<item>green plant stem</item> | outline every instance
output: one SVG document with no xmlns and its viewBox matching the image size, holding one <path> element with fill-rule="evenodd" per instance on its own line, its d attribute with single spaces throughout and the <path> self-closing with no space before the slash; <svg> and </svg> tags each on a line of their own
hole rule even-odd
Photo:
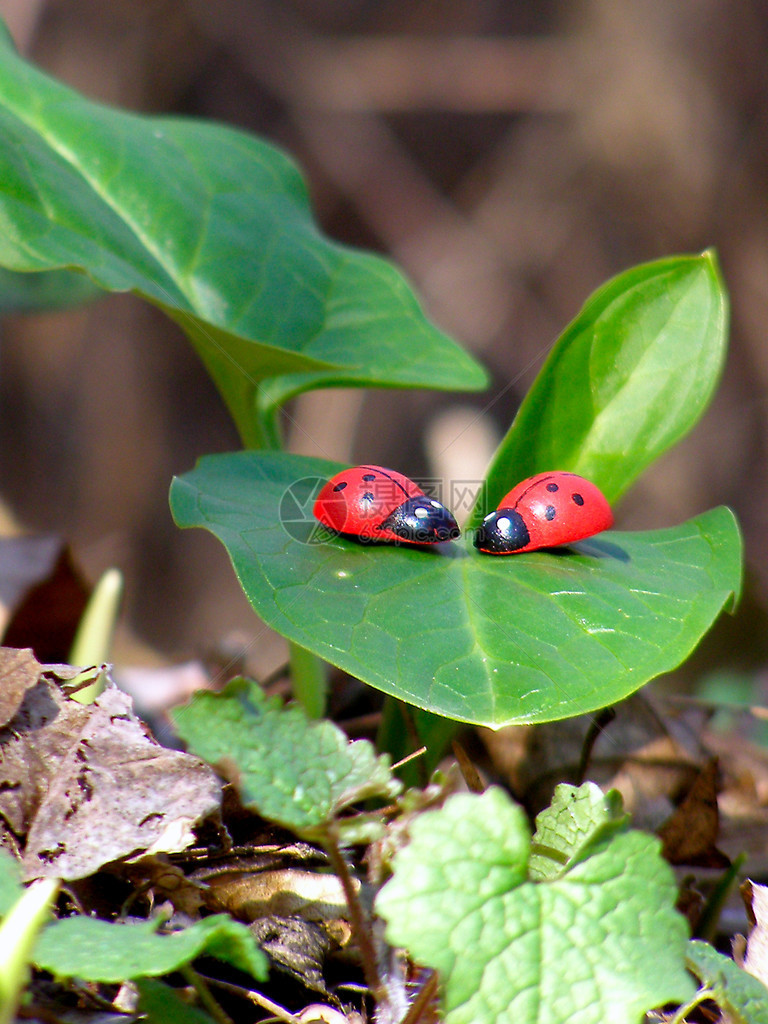
<svg viewBox="0 0 768 1024">
<path fill-rule="evenodd" d="M 283 450 L 283 438 L 280 417 L 280 408 L 265 403 L 265 391 L 256 384 L 253 397 L 253 415 L 248 416 L 247 421 L 241 421 L 233 412 L 233 418 L 238 428 L 243 446 L 247 449 L 278 451 Z"/>
<path fill-rule="evenodd" d="M 293 694 L 297 702 L 301 705 L 308 717 L 315 719 L 321 718 L 325 712 L 327 691 L 327 664 L 316 655 L 295 643 L 290 643 L 289 649 Z"/>
<path fill-rule="evenodd" d="M 179 968 L 180 972 L 195 991 L 201 1003 L 218 1024 L 235 1024 L 213 997 L 205 981 L 188 963 L 187 964 Z"/>
<path fill-rule="evenodd" d="M 424 786 L 456 734 L 462 727 L 461 723 L 409 706 L 389 696 L 384 703 L 381 722 L 377 737 L 377 750 L 390 755 L 394 763 L 404 760 L 415 750 L 423 745 L 428 748 L 425 756 L 408 762 L 397 770 L 398 777 L 408 786 Z"/>
<path fill-rule="evenodd" d="M 738 877 L 747 858 L 745 853 L 741 853 L 734 860 L 730 866 L 724 873 L 710 894 L 696 924 L 692 937 L 712 942 L 716 933 L 721 912 L 731 890 Z"/>
<path fill-rule="evenodd" d="M 335 827 L 332 823 L 328 828 L 323 839 L 323 845 L 328 855 L 333 869 L 342 885 L 350 914 L 350 923 L 354 937 L 361 955 L 363 971 L 366 983 L 377 1005 L 381 1004 L 387 996 L 379 975 L 376 953 L 370 928 L 351 878 L 349 868 L 341 852 Z"/>
<path fill-rule="evenodd" d="M 712 997 L 712 990 L 705 986 L 697 992 L 693 999 L 683 1006 L 675 1013 L 674 1017 L 670 1019 L 669 1024 L 684 1024 L 686 1018 L 688 1014 L 703 1002 Z"/>
</svg>

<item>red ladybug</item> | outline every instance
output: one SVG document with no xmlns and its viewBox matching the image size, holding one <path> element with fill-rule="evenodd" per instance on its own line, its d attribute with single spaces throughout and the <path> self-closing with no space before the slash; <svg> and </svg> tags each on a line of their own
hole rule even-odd
<svg viewBox="0 0 768 1024">
<path fill-rule="evenodd" d="M 441 503 L 425 495 L 418 485 L 400 473 L 378 466 L 365 465 L 342 471 L 330 479 L 320 491 L 313 508 L 314 515 L 325 527 L 364 543 L 383 541 L 414 544 L 431 544 L 457 538 L 460 532 L 454 517 Z"/>
<path fill-rule="evenodd" d="M 607 501 L 595 484 L 575 474 L 557 471 L 539 474 L 525 479 L 506 494 L 495 511 L 485 517 L 475 536 L 475 545 L 481 552 L 503 555 L 562 545 L 589 537 L 613 526 L 613 515 Z"/>
</svg>

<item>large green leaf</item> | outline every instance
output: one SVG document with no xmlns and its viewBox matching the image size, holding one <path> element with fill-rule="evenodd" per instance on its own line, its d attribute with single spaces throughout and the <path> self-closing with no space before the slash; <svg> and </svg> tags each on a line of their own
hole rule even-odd
<svg viewBox="0 0 768 1024">
<path fill-rule="evenodd" d="M 63 309 L 88 302 L 99 297 L 104 293 L 84 274 L 68 270 L 57 270 L 33 274 L 10 271 L 0 267 L 0 313 L 6 313 Z"/>
<path fill-rule="evenodd" d="M 529 475 L 555 469 L 576 472 L 597 483 L 611 503 L 621 496 L 648 465 L 690 430 L 702 414 L 716 386 L 725 356 L 727 333 L 727 298 L 713 253 L 697 256 L 673 257 L 634 267 L 603 284 L 590 298 L 556 343 L 493 459 L 473 520 L 497 506 L 506 491 Z"/>
<path fill-rule="evenodd" d="M 674 528 L 645 533 L 607 533 L 556 553 L 540 551 L 504 557 L 481 555 L 463 541 L 448 545 L 445 552 L 390 546 L 367 547 L 314 528 L 310 509 L 319 484 L 341 468 L 332 462 L 274 453 L 239 453 L 203 458 L 194 470 L 173 481 L 171 511 L 180 527 L 205 526 L 224 543 L 246 595 L 261 618 L 280 633 L 385 692 L 417 706 L 459 720 L 492 725 L 553 720 L 586 712 L 620 700 L 660 673 L 672 669 L 686 657 L 740 586 L 741 542 L 734 516 L 725 508 L 714 509 Z"/>
<path fill-rule="evenodd" d="M 531 841 L 524 812 L 499 788 L 491 787 L 482 796 L 463 794 L 450 797 L 441 809 L 424 813 L 410 825 L 411 842 L 394 858 L 394 874 L 376 897 L 376 912 L 387 921 L 387 939 L 406 948 L 413 958 L 439 972 L 443 988 L 444 1021 L 453 1024 L 638 1024 L 645 1009 L 691 996 L 694 988 L 683 964 L 688 931 L 684 918 L 674 910 L 676 887 L 672 869 L 661 859 L 658 839 L 636 831 L 608 835 L 591 852 L 570 850 L 564 835 L 562 845 L 565 863 L 559 875 L 537 883 L 526 879 Z"/>
<path fill-rule="evenodd" d="M 91 102 L 43 74 L 19 57 L 6 36 L 0 36 L 0 265 L 20 272 L 80 267 L 104 290 L 134 291 L 165 310 L 186 331 L 220 389 L 246 441 L 258 442 L 257 409 L 267 423 L 285 397 L 309 387 L 343 384 L 472 390 L 485 386 L 485 373 L 462 349 L 428 323 L 399 271 L 381 259 L 325 240 L 313 222 L 304 183 L 294 164 L 281 152 L 252 136 L 219 125 L 172 118 L 135 116 Z"/>
</svg>

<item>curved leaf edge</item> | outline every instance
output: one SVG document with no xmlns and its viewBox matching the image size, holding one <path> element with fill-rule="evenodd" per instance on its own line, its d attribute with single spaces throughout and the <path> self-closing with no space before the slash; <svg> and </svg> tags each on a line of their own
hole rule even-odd
<svg viewBox="0 0 768 1024">
<path fill-rule="evenodd" d="M 604 702 L 582 703 L 575 714 L 552 712 L 508 716 L 501 718 L 464 716 L 453 712 L 449 714 L 430 704 L 411 697 L 406 699 L 401 688 L 356 674 L 342 657 L 335 657 L 324 644 L 317 643 L 312 635 L 299 630 L 291 631 L 282 628 L 278 621 L 278 613 L 270 614 L 271 608 L 258 608 L 250 599 L 240 577 L 235 560 L 220 537 L 201 522 L 187 521 L 181 513 L 190 489 L 183 477 L 175 476 L 171 484 L 169 499 L 172 515 L 177 526 L 183 529 L 201 527 L 213 533 L 224 547 L 245 595 L 257 616 L 268 626 L 287 639 L 300 645 L 325 660 L 377 690 L 429 713 L 470 725 L 483 726 L 496 730 L 512 725 L 543 724 L 597 711 L 606 706 Z M 674 670 L 686 661 L 723 611 L 733 612 L 740 597 L 743 579 L 743 541 L 736 516 L 728 506 L 718 506 L 686 521 L 692 523 L 705 516 L 723 515 L 730 534 L 729 542 L 734 548 L 732 554 L 738 561 L 738 578 L 722 589 L 697 636 L 692 638 L 687 648 L 651 673 L 642 673 L 630 680 L 619 699 L 626 699 L 652 680 Z M 310 459 L 305 461 L 327 468 L 341 464 L 327 463 L 323 460 Z M 408 556 L 423 557 L 422 553 L 407 551 Z M 209 459 L 217 456 L 204 456 L 197 464 Z M 650 534 L 661 531 L 636 531 Z M 380 557 L 386 557 L 387 552 L 383 550 Z M 620 531 L 610 531 L 619 537 Z M 476 556 L 473 550 L 467 557 Z"/>
</svg>

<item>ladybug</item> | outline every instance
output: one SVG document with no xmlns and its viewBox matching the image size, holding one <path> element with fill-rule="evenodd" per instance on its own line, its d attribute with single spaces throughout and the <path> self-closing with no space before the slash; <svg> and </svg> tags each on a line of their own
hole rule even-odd
<svg viewBox="0 0 768 1024">
<path fill-rule="evenodd" d="M 561 545 L 586 538 L 613 526 L 613 515 L 608 502 L 596 485 L 576 474 L 559 471 L 552 471 L 532 476 L 518 484 L 503 497 L 496 510 L 485 517 L 476 533 L 474 544 L 483 553 L 502 555 Z"/>
<path fill-rule="evenodd" d="M 382 541 L 426 545 L 454 539 L 461 533 L 453 516 L 440 502 L 427 496 L 417 484 L 398 472 L 378 466 L 365 465 L 345 470 L 332 477 L 322 488 L 313 507 L 314 516 L 327 528 L 363 543 Z"/>
</svg>

